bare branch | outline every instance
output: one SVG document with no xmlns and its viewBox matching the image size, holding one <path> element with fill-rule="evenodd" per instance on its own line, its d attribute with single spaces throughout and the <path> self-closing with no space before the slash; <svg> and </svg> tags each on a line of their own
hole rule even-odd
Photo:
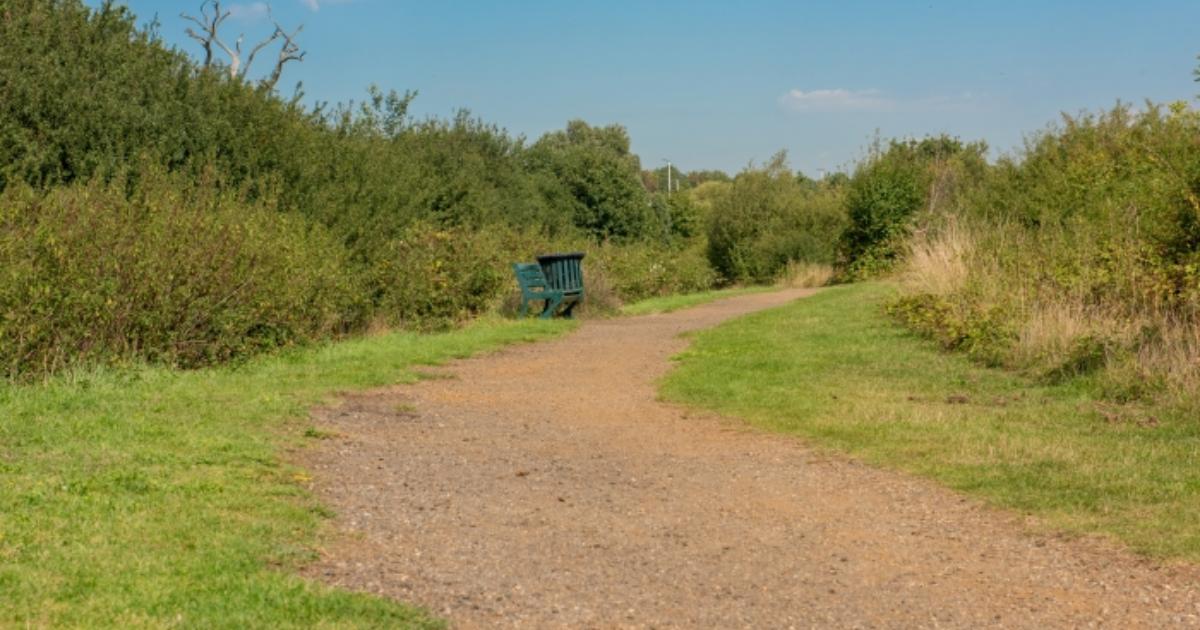
<svg viewBox="0 0 1200 630">
<path fill-rule="evenodd" d="M 234 44 L 234 50 L 230 50 L 218 41 L 217 43 L 221 46 L 230 57 L 229 72 L 231 80 L 239 77 L 239 72 L 241 64 L 241 48 L 244 38 L 244 34 L 240 34 Z"/>
<path fill-rule="evenodd" d="M 252 49 L 247 58 L 243 70 L 243 75 L 248 74 L 250 68 L 256 56 L 261 50 L 275 41 L 282 35 L 277 28 L 271 36 L 259 43 Z"/>
<path fill-rule="evenodd" d="M 218 33 L 221 23 L 231 15 L 230 11 L 221 12 L 220 0 L 205 0 L 200 6 L 200 17 L 193 16 L 186 13 L 180 13 L 181 17 L 196 24 L 199 28 L 199 32 L 189 26 L 184 32 L 190 37 L 200 42 L 205 53 L 203 67 L 207 68 L 211 66 L 213 61 L 213 44 L 215 43 L 228 53 L 228 48 L 219 40 Z"/>
<path fill-rule="evenodd" d="M 280 78 L 285 65 L 291 61 L 302 62 L 307 52 L 301 50 L 294 40 L 297 35 L 302 31 L 303 25 L 298 26 L 295 31 L 289 34 L 276 22 L 276 33 L 285 41 L 280 51 L 274 68 L 271 74 L 262 84 L 269 90 L 273 89 Z"/>
<path fill-rule="evenodd" d="M 190 27 L 185 29 L 185 33 L 190 37 L 200 42 L 205 52 L 203 67 L 207 68 L 211 65 L 212 55 L 211 40 L 198 34 Z M 186 18 L 190 18 L 190 16 L 183 15 Z"/>
<path fill-rule="evenodd" d="M 272 19 L 275 29 L 271 35 L 250 48 L 248 55 L 243 56 L 244 34 L 239 35 L 232 48 L 219 37 L 219 30 L 223 22 L 233 14 L 231 10 L 222 11 L 221 0 L 204 0 L 200 7 L 200 17 L 183 13 L 179 14 L 198 28 L 186 27 L 185 34 L 200 43 L 205 53 L 203 67 L 208 68 L 214 64 L 214 46 L 224 52 L 229 58 L 228 71 L 231 79 L 245 78 L 258 54 L 271 44 L 281 39 L 283 43 L 272 71 L 259 85 L 273 90 L 288 62 L 301 62 L 306 54 L 294 41 L 303 28 L 303 24 L 290 33 Z M 272 10 L 268 4 L 267 9 L 269 16 Z"/>
</svg>

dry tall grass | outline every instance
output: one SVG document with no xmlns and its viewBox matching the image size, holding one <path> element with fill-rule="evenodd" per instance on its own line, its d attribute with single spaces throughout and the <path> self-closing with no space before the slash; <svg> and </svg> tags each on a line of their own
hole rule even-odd
<svg viewBox="0 0 1200 630">
<path fill-rule="evenodd" d="M 922 232 L 914 236 L 905 262 L 900 271 L 900 278 L 905 287 L 915 293 L 945 296 L 963 289 L 970 273 L 969 260 L 975 250 L 975 243 L 969 231 L 955 221 L 935 233 Z"/>
<path fill-rule="evenodd" d="M 1200 391 L 1200 322 L 1185 320 L 1171 315 L 1157 315 L 1149 323 L 1147 330 L 1154 330 L 1156 334 L 1138 347 L 1136 355 L 1137 364 L 1143 378 L 1161 378 L 1166 388 L 1182 401 L 1189 401 L 1200 405 L 1195 399 Z"/>
<path fill-rule="evenodd" d="M 997 309 L 1002 311 L 1011 337 L 1004 364 L 1036 374 L 1071 372 L 1076 365 L 1099 370 L 1101 378 L 1117 390 L 1145 392 L 1156 391 L 1176 403 L 1200 406 L 1200 320 L 1150 303 L 1097 300 L 1095 295 L 1044 285 L 1038 279 L 1037 264 L 1026 260 L 1023 271 L 1005 267 L 987 254 L 997 248 L 996 241 L 982 245 L 969 228 L 952 222 L 935 233 L 917 233 L 898 276 L 905 291 L 912 295 L 932 295 L 943 299 L 965 317 Z M 1036 251 L 1018 240 L 1004 243 L 1018 253 Z M 994 228 L 991 237 L 1008 239 Z"/>
<path fill-rule="evenodd" d="M 828 285 L 835 273 L 832 265 L 795 261 L 790 261 L 777 279 L 777 286 L 789 288 L 815 288 Z"/>
</svg>

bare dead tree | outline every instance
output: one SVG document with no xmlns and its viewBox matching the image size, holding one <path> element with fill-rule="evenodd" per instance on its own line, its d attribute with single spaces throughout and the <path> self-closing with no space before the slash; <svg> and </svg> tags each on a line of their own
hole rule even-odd
<svg viewBox="0 0 1200 630">
<path fill-rule="evenodd" d="M 295 37 L 304 29 L 302 24 L 289 34 L 276 22 L 276 30 L 273 37 L 278 36 L 283 38 L 284 42 L 279 53 L 274 69 L 267 79 L 262 84 L 269 90 L 273 89 L 280 78 L 284 67 L 290 61 L 302 62 L 307 52 L 301 50 L 295 42 Z"/>
<path fill-rule="evenodd" d="M 221 24 L 231 15 L 231 11 L 222 12 L 219 0 L 206 0 L 200 7 L 201 16 L 199 18 L 182 12 L 181 17 L 196 24 L 200 29 L 200 33 L 190 27 L 185 28 L 185 33 L 190 37 L 200 42 L 205 52 L 203 67 L 207 68 L 212 65 L 213 57 L 213 44 L 215 43 L 224 49 L 228 50 L 219 39 L 218 34 Z M 211 4 L 211 15 L 209 12 Z"/>
<path fill-rule="evenodd" d="M 243 64 L 243 50 L 244 34 L 239 35 L 232 48 L 223 42 L 219 35 L 221 25 L 233 12 L 229 10 L 222 11 L 220 0 L 205 0 L 200 6 L 200 18 L 181 12 L 181 17 L 196 24 L 199 30 L 189 27 L 184 31 L 188 36 L 200 42 L 205 54 L 203 68 L 210 68 L 213 64 L 213 46 L 219 47 L 229 58 L 228 68 L 230 79 L 245 78 L 256 57 L 263 49 L 282 38 L 283 43 L 272 72 L 259 84 L 269 90 L 274 88 L 281 76 L 285 65 L 292 61 L 301 62 L 306 54 L 294 41 L 303 28 L 303 24 L 289 34 L 279 23 L 272 20 L 275 28 L 271 35 L 251 48 Z M 267 9 L 270 15 L 270 5 Z"/>
</svg>

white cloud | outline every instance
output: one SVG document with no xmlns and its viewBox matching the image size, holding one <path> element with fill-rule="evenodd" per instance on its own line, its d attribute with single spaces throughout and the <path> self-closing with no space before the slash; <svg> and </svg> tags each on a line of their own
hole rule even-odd
<svg viewBox="0 0 1200 630">
<path fill-rule="evenodd" d="M 265 2 L 252 2 L 247 4 L 235 4 L 229 5 L 228 10 L 232 19 L 249 22 L 254 22 L 270 16 L 270 6 Z"/>
<path fill-rule="evenodd" d="M 808 91 L 793 89 L 781 96 L 778 102 L 788 110 L 807 112 L 812 111 L 821 112 L 844 111 L 882 111 L 891 109 L 896 105 L 893 101 L 885 97 L 877 90 L 869 90 L 855 91 L 838 88 L 839 89 L 819 89 Z"/>
<path fill-rule="evenodd" d="M 968 91 L 953 95 L 935 95 L 916 98 L 894 98 L 874 89 L 856 91 L 840 89 L 820 89 L 808 91 L 793 89 L 779 97 L 779 105 L 787 110 L 796 112 L 978 112 L 986 108 L 989 99 L 986 94 L 979 94 Z"/>
</svg>

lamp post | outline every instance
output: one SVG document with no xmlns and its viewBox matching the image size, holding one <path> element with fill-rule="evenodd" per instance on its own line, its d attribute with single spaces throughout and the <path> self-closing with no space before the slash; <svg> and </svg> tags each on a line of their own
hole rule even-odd
<svg viewBox="0 0 1200 630">
<path fill-rule="evenodd" d="M 671 194 L 672 182 L 672 162 L 664 157 L 663 161 L 667 163 L 667 196 L 668 202 L 664 210 L 665 215 L 663 224 L 665 229 L 664 238 L 664 242 L 669 242 L 672 228 L 671 214 L 671 210 L 669 202 Z"/>
<path fill-rule="evenodd" d="M 667 165 L 667 197 L 669 198 L 671 194 L 672 184 L 672 164 L 670 160 L 664 158 L 663 160 Z"/>
</svg>

